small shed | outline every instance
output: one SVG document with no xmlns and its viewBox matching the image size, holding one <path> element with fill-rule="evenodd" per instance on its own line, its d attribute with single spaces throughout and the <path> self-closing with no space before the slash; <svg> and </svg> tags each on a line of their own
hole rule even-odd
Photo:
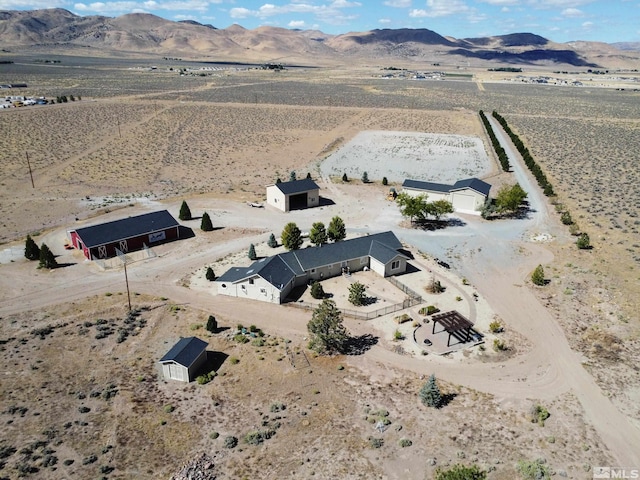
<svg viewBox="0 0 640 480">
<path fill-rule="evenodd" d="M 315 207 L 319 205 L 319 187 L 310 177 L 305 179 L 278 183 L 267 186 L 266 190 L 267 196 L 267 203 L 284 212 L 292 210 Z"/>
<path fill-rule="evenodd" d="M 208 343 L 196 337 L 181 338 L 159 361 L 162 368 L 163 375 L 166 380 L 175 380 L 188 383 L 192 380 L 200 367 L 206 362 L 207 356 L 206 348 Z"/>
<path fill-rule="evenodd" d="M 75 248 L 82 250 L 86 258 L 90 260 L 115 257 L 118 250 L 124 253 L 137 250 L 142 250 L 144 247 L 179 238 L 179 224 L 167 210 L 163 210 L 86 227 L 76 229 L 69 232 L 71 242 Z"/>
</svg>

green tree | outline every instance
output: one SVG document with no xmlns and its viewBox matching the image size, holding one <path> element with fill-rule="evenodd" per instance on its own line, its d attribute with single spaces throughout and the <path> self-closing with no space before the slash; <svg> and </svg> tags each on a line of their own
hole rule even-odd
<svg viewBox="0 0 640 480">
<path fill-rule="evenodd" d="M 590 239 L 588 234 L 587 233 L 584 233 L 580 234 L 576 242 L 578 248 L 581 249 L 587 249 L 591 248 Z"/>
<path fill-rule="evenodd" d="M 39 268 L 43 268 L 52 269 L 58 266 L 56 259 L 54 255 L 44 242 L 40 248 L 39 264 Z"/>
<path fill-rule="evenodd" d="M 189 207 L 184 199 L 181 205 L 179 215 L 179 219 L 184 221 L 186 220 L 190 220 L 192 219 L 192 215 Z"/>
<path fill-rule="evenodd" d="M 216 333 L 214 332 L 217 331 L 218 325 L 216 318 L 212 315 L 211 314 L 208 318 L 206 326 L 206 330 L 212 333 Z"/>
<path fill-rule="evenodd" d="M 310 292 L 311 296 L 315 299 L 321 299 L 325 297 L 325 293 L 323 288 L 320 282 L 316 281 L 314 281 L 311 285 Z"/>
<path fill-rule="evenodd" d="M 399 206 L 401 215 L 409 218 L 412 225 L 415 220 L 422 220 L 425 218 L 425 214 L 427 210 L 427 195 L 422 195 L 414 196 L 404 192 L 402 192 L 397 196 L 396 201 Z"/>
<path fill-rule="evenodd" d="M 312 317 L 307 326 L 310 337 L 309 348 L 320 354 L 326 354 L 328 355 L 340 353 L 344 351 L 348 337 L 346 330 L 343 324 L 342 314 L 333 301 L 329 299 L 324 299 L 320 305 L 313 312 Z"/>
<path fill-rule="evenodd" d="M 349 302 L 356 306 L 362 306 L 365 302 L 366 297 L 365 292 L 366 287 L 361 283 L 356 281 L 350 285 L 349 290 Z"/>
<path fill-rule="evenodd" d="M 388 184 L 388 180 L 386 176 L 382 178 L 382 184 L 383 186 L 387 186 Z"/>
<path fill-rule="evenodd" d="M 508 212 L 514 213 L 518 211 L 523 202 L 527 198 L 527 193 L 517 183 L 511 186 L 507 185 L 503 185 L 499 190 L 495 200 L 496 210 L 501 213 Z"/>
<path fill-rule="evenodd" d="M 300 230 L 294 222 L 290 222 L 286 224 L 282 232 L 281 237 L 283 246 L 288 250 L 297 250 L 302 246 L 303 242 L 302 234 Z"/>
<path fill-rule="evenodd" d="M 361 180 L 364 183 L 369 183 L 368 173 L 365 170 L 362 175 Z"/>
<path fill-rule="evenodd" d="M 257 259 L 257 255 L 255 249 L 255 247 L 253 243 L 251 243 L 248 252 L 248 256 L 250 260 L 254 261 Z"/>
<path fill-rule="evenodd" d="M 200 227 L 202 231 L 213 231 L 213 227 L 209 214 L 206 212 L 204 212 L 201 221 L 201 227 Z"/>
<path fill-rule="evenodd" d="M 34 240 L 28 234 L 26 238 L 25 245 L 24 255 L 27 259 L 32 260 L 39 260 L 40 256 L 40 249 Z"/>
<path fill-rule="evenodd" d="M 295 171 L 292 171 L 290 172 L 289 181 L 295 181 L 297 180 L 296 173 Z"/>
<path fill-rule="evenodd" d="M 423 404 L 430 407 L 436 408 L 440 408 L 442 404 L 442 398 L 440 390 L 436 382 L 435 374 L 432 374 L 428 380 L 419 392 L 419 396 Z"/>
<path fill-rule="evenodd" d="M 314 245 L 318 246 L 327 243 L 328 237 L 326 229 L 324 223 L 320 222 L 314 222 L 309 234 L 309 239 Z"/>
<path fill-rule="evenodd" d="M 448 469 L 442 470 L 439 466 L 436 470 L 435 475 L 435 480 L 485 480 L 487 475 L 485 471 L 481 470 L 478 466 L 474 465 L 469 467 L 459 464 L 457 464 Z"/>
<path fill-rule="evenodd" d="M 272 248 L 276 248 L 278 245 L 278 243 L 273 233 L 271 233 L 267 243 L 268 246 Z"/>
<path fill-rule="evenodd" d="M 312 179 L 311 173 L 309 171 L 306 176 L 306 179 Z"/>
<path fill-rule="evenodd" d="M 573 220 L 570 213 L 571 212 L 565 211 L 561 213 L 561 222 L 565 225 L 569 225 L 573 224 Z"/>
<path fill-rule="evenodd" d="M 278 184 L 282 183 L 282 181 L 279 177 L 277 178 L 275 183 Z"/>
<path fill-rule="evenodd" d="M 538 265 L 534 270 L 531 275 L 531 280 L 535 285 L 539 286 L 543 286 L 545 283 L 544 270 L 542 265 Z"/>
<path fill-rule="evenodd" d="M 449 201 L 441 199 L 433 202 L 428 202 L 426 205 L 426 214 L 435 217 L 433 218 L 438 222 L 443 215 L 449 214 L 454 212 L 453 205 Z"/>
<path fill-rule="evenodd" d="M 346 173 L 344 173 L 342 177 L 342 182 L 347 182 L 349 181 Z"/>
<path fill-rule="evenodd" d="M 334 216 L 330 222 L 327 232 L 328 237 L 331 241 L 336 242 L 346 239 L 346 228 L 344 223 L 342 219 L 338 216 Z"/>
<path fill-rule="evenodd" d="M 215 280 L 215 276 L 214 271 L 212 268 L 213 267 L 207 267 L 206 271 L 205 276 L 208 281 L 213 281 Z"/>
</svg>

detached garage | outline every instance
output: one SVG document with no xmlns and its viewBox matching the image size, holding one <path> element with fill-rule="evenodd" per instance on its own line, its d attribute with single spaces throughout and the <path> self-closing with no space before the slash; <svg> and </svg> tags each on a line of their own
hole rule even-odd
<svg viewBox="0 0 640 480">
<path fill-rule="evenodd" d="M 267 186 L 267 203 L 275 207 L 284 212 L 300 209 L 315 207 L 319 205 L 319 186 L 311 179 L 302 179 L 293 181 L 277 183 L 276 184 Z"/>
<path fill-rule="evenodd" d="M 111 258 L 117 255 L 116 249 L 124 253 L 139 250 L 152 245 L 167 241 L 179 239 L 179 224 L 167 210 L 163 210 L 78 229 L 69 232 L 71 242 L 74 247 L 82 251 L 88 260 Z"/>
<path fill-rule="evenodd" d="M 175 380 L 188 383 L 192 380 L 200 367 L 206 362 L 207 356 L 206 348 L 208 343 L 196 337 L 181 338 L 159 361 L 162 368 L 163 375 L 166 380 Z"/>
<path fill-rule="evenodd" d="M 427 195 L 427 201 L 432 202 L 438 200 L 445 200 L 451 203 L 455 212 L 479 215 L 482 208 L 487 200 L 491 188 L 490 184 L 476 178 L 470 178 L 458 181 L 453 185 L 443 184 L 407 179 L 403 182 L 403 192 L 413 196 L 423 195 Z"/>
</svg>

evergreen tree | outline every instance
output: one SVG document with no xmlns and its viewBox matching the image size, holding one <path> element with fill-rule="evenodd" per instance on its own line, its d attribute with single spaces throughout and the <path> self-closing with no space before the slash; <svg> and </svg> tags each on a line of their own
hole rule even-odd
<svg viewBox="0 0 640 480">
<path fill-rule="evenodd" d="M 179 219 L 184 221 L 187 220 L 191 220 L 192 218 L 191 212 L 189 207 L 186 202 L 184 199 L 181 205 L 179 215 Z"/>
<path fill-rule="evenodd" d="M 248 256 L 250 260 L 254 261 L 258 258 L 257 257 L 254 244 L 252 243 L 251 242 L 248 252 Z"/>
<path fill-rule="evenodd" d="M 212 333 L 216 333 L 214 332 L 216 331 L 218 326 L 216 318 L 212 315 L 211 314 L 208 318 L 206 326 L 206 330 Z"/>
<path fill-rule="evenodd" d="M 319 246 L 323 244 L 326 244 L 328 240 L 328 236 L 324 224 L 321 222 L 314 222 L 309 234 L 309 238 L 312 244 Z"/>
<path fill-rule="evenodd" d="M 348 178 L 346 173 L 344 173 L 342 177 L 342 181 L 344 182 L 348 182 Z"/>
<path fill-rule="evenodd" d="M 578 238 L 576 243 L 579 249 L 589 249 L 591 248 L 589 235 L 586 233 L 582 233 Z"/>
<path fill-rule="evenodd" d="M 328 228 L 327 233 L 329 239 L 334 242 L 340 241 L 346 239 L 346 228 L 344 223 L 342 219 L 338 216 L 334 216 L 331 221 Z"/>
<path fill-rule="evenodd" d="M 311 284 L 310 293 L 313 299 L 321 299 L 325 297 L 325 293 L 323 288 L 320 282 L 316 281 L 315 281 Z"/>
<path fill-rule="evenodd" d="M 201 227 L 200 227 L 202 231 L 213 231 L 213 227 L 209 214 L 206 212 L 204 212 L 202 218 L 201 223 Z"/>
<path fill-rule="evenodd" d="M 366 297 L 365 292 L 365 286 L 359 282 L 355 282 L 350 285 L 349 290 L 349 302 L 356 306 L 362 306 L 365 302 Z"/>
<path fill-rule="evenodd" d="M 277 248 L 278 244 L 274 234 L 272 233 L 271 233 L 267 243 L 268 246 L 272 248 Z"/>
<path fill-rule="evenodd" d="M 297 180 L 296 173 L 295 171 L 292 171 L 290 172 L 289 181 L 295 181 Z"/>
<path fill-rule="evenodd" d="M 534 284 L 538 286 L 542 286 L 545 284 L 544 271 L 543 267 L 542 265 L 538 265 L 532 273 L 531 276 L 531 280 Z"/>
<path fill-rule="evenodd" d="M 282 183 L 282 180 L 278 177 L 276 180 L 276 184 L 278 184 Z"/>
<path fill-rule="evenodd" d="M 309 171 L 306 176 L 306 179 L 312 179 L 311 173 Z"/>
<path fill-rule="evenodd" d="M 436 379 L 433 373 L 428 380 L 419 392 L 419 396 L 423 404 L 430 407 L 439 408 L 442 404 L 442 398 L 441 393 L 437 384 Z"/>
<path fill-rule="evenodd" d="M 362 175 L 361 180 L 364 183 L 369 183 L 368 173 L 365 170 Z"/>
<path fill-rule="evenodd" d="M 52 269 L 58 266 L 56 259 L 54 255 L 50 250 L 47 245 L 43 243 L 40 249 L 39 264 L 39 268 L 43 268 Z"/>
<path fill-rule="evenodd" d="M 297 250 L 302 246 L 303 242 L 302 234 L 300 230 L 294 222 L 289 222 L 291 223 L 286 224 L 281 235 L 282 243 L 284 247 L 288 250 Z"/>
<path fill-rule="evenodd" d="M 388 184 L 388 180 L 386 176 L 382 178 L 382 184 L 383 186 L 387 186 Z"/>
<path fill-rule="evenodd" d="M 205 276 L 208 281 L 214 281 L 215 279 L 215 275 L 213 270 L 212 267 L 207 267 L 206 271 Z"/>
<path fill-rule="evenodd" d="M 320 354 L 327 354 L 329 355 L 343 352 L 345 348 L 348 338 L 343 322 L 342 314 L 333 301 L 325 298 L 322 303 L 313 311 L 312 317 L 307 326 L 310 336 L 309 348 Z"/>
<path fill-rule="evenodd" d="M 39 260 L 40 256 L 40 249 L 37 245 L 35 241 L 28 234 L 26 239 L 25 244 L 24 256 L 28 259 L 33 261 L 34 260 Z"/>
</svg>

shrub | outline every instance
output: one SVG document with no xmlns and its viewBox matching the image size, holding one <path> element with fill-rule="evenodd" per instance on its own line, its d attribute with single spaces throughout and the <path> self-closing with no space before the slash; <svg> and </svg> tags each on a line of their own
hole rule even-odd
<svg viewBox="0 0 640 480">
<path fill-rule="evenodd" d="M 208 318 L 206 326 L 206 330 L 212 333 L 213 333 L 217 330 L 218 326 L 218 324 L 216 318 L 212 315 L 211 314 Z"/>
<path fill-rule="evenodd" d="M 172 413 L 175 409 L 175 407 L 173 405 L 169 404 L 167 405 L 165 405 L 163 409 L 165 413 Z"/>
<path fill-rule="evenodd" d="M 218 438 L 219 437 L 219 433 L 215 431 L 210 433 L 209 437 L 214 440 Z"/>
<path fill-rule="evenodd" d="M 207 384 L 211 381 L 217 376 L 217 372 L 213 370 L 209 372 L 200 376 L 196 377 L 196 382 L 201 385 Z"/>
<path fill-rule="evenodd" d="M 573 220 L 570 213 L 568 211 L 564 211 L 561 215 L 561 222 L 565 225 L 569 225 L 573 224 Z"/>
<path fill-rule="evenodd" d="M 543 460 L 539 459 L 534 461 L 528 461 L 522 460 L 518 462 L 516 468 L 519 474 L 526 480 L 542 480 L 549 479 L 550 475 L 548 467 L 545 465 Z"/>
<path fill-rule="evenodd" d="M 412 441 L 410 439 L 402 438 L 399 442 L 399 446 L 403 448 L 408 447 L 409 447 L 412 445 Z"/>
<path fill-rule="evenodd" d="M 405 313 L 404 314 L 394 317 L 395 322 L 399 324 L 402 324 L 407 322 L 411 320 L 412 318 L 409 314 Z"/>
<path fill-rule="evenodd" d="M 370 437 L 369 438 L 369 443 L 372 449 L 373 448 L 381 448 L 384 444 L 384 440 L 380 438 Z"/>
<path fill-rule="evenodd" d="M 180 208 L 179 215 L 179 219 L 184 221 L 185 220 L 190 220 L 192 219 L 192 215 L 189 207 L 187 203 L 183 199 L 183 201 Z"/>
<path fill-rule="evenodd" d="M 582 233 L 578 238 L 576 244 L 579 249 L 587 249 L 591 248 L 589 235 L 586 233 Z"/>
<path fill-rule="evenodd" d="M 273 233 L 271 233 L 267 243 L 268 246 L 272 248 L 276 248 L 278 245 L 278 243 Z"/>
<path fill-rule="evenodd" d="M 503 328 L 501 324 L 498 320 L 495 320 L 490 323 L 489 328 L 492 333 L 499 333 L 503 331 Z"/>
<path fill-rule="evenodd" d="M 224 444 L 225 448 L 232 449 L 236 447 L 238 443 L 238 441 L 237 437 L 231 436 L 226 436 L 224 440 Z"/>
<path fill-rule="evenodd" d="M 383 186 L 387 186 L 388 184 L 388 180 L 386 176 L 382 178 L 382 184 Z"/>
<path fill-rule="evenodd" d="M 201 221 L 201 230 L 207 232 L 213 231 L 213 227 L 210 216 L 207 212 L 204 212 Z"/>
<path fill-rule="evenodd" d="M 546 408 L 538 404 L 533 404 L 530 410 L 531 419 L 532 423 L 537 423 L 541 426 L 545 426 L 544 425 L 545 420 L 549 418 L 550 414 Z"/>
<path fill-rule="evenodd" d="M 254 261 L 257 259 L 257 255 L 255 249 L 255 247 L 253 243 L 251 243 L 248 252 L 248 256 L 250 260 Z"/>
<path fill-rule="evenodd" d="M 286 409 L 286 405 L 280 402 L 273 402 L 270 407 L 270 411 L 273 413 L 284 411 Z"/>
<path fill-rule="evenodd" d="M 348 298 L 349 302 L 356 306 L 362 306 L 365 302 L 366 297 L 365 294 L 365 286 L 361 283 L 356 281 L 349 286 L 349 296 Z"/>
<path fill-rule="evenodd" d="M 543 265 L 538 265 L 532 273 L 531 276 L 531 282 L 538 286 L 543 286 L 545 283 L 544 270 L 542 266 Z"/>
<path fill-rule="evenodd" d="M 495 351 L 506 351 L 507 349 L 507 347 L 504 341 L 496 339 L 494 339 L 493 343 L 493 347 Z"/>
<path fill-rule="evenodd" d="M 396 329 L 393 336 L 394 340 L 399 341 L 404 339 L 405 338 L 403 334 L 397 329 Z"/>
<path fill-rule="evenodd" d="M 231 357 L 229 360 L 229 362 L 233 365 L 234 365 L 238 364 L 240 360 L 236 357 Z"/>
<path fill-rule="evenodd" d="M 482 480 L 486 479 L 486 472 L 482 470 L 477 466 L 475 465 L 469 467 L 457 464 L 446 470 L 439 468 L 436 469 L 435 480 Z"/>
<path fill-rule="evenodd" d="M 78 408 L 78 410 L 79 412 L 84 414 L 90 412 L 91 409 L 90 408 L 85 406 L 82 406 Z"/>
<path fill-rule="evenodd" d="M 344 173 L 342 177 L 342 181 L 344 182 L 348 182 L 349 181 L 348 177 L 346 173 Z"/>
<path fill-rule="evenodd" d="M 245 334 L 239 333 L 234 336 L 234 341 L 235 341 L 242 344 L 247 343 L 250 341 L 248 337 Z"/>
<path fill-rule="evenodd" d="M 325 297 L 325 293 L 323 288 L 320 282 L 316 281 L 314 281 L 311 285 L 310 292 L 311 296 L 315 299 L 321 299 Z"/>
<path fill-rule="evenodd" d="M 365 171 L 364 171 L 361 178 L 362 183 L 368 183 L 370 182 L 368 177 L 368 173 Z"/>
</svg>

